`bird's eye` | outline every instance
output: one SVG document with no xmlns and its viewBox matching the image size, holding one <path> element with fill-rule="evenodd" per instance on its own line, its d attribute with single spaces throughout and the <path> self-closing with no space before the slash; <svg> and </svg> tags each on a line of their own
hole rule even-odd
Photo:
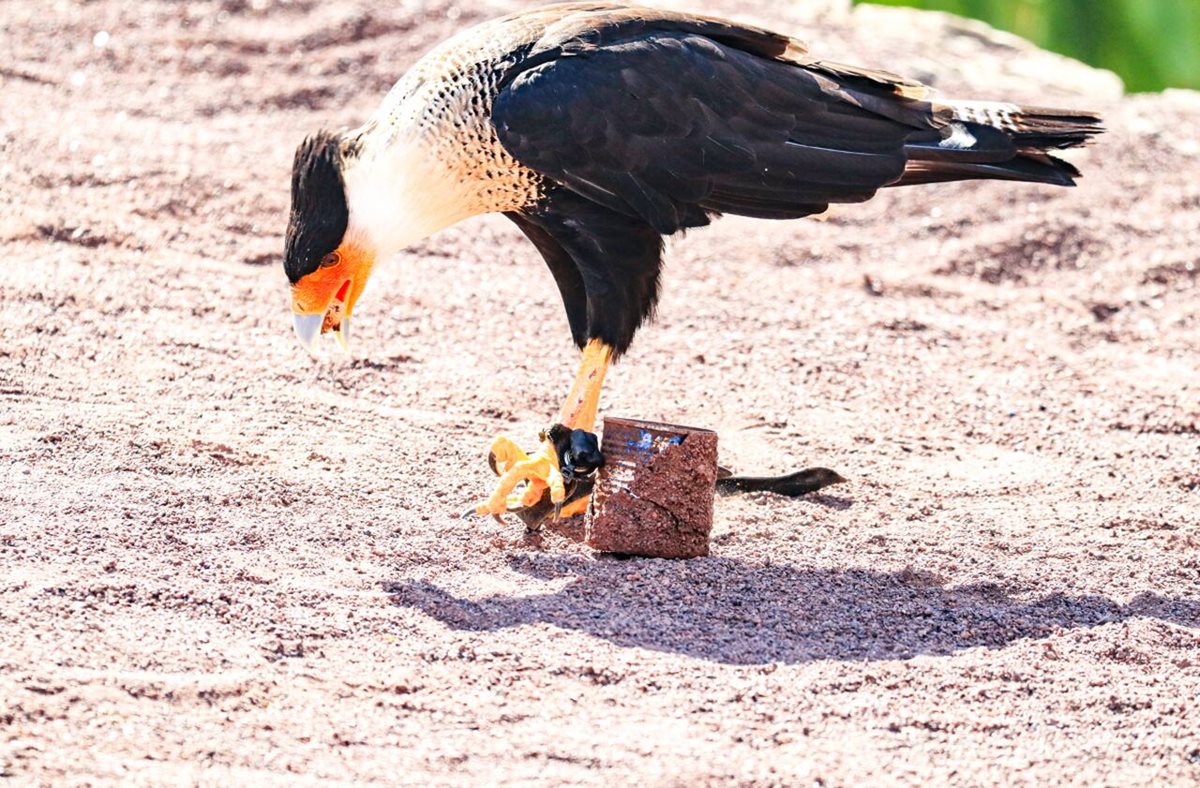
<svg viewBox="0 0 1200 788">
<path fill-rule="evenodd" d="M 340 261 L 340 255 L 336 252 L 331 252 L 324 256 L 319 263 L 320 267 L 325 268 L 331 267 L 337 265 Z"/>
</svg>

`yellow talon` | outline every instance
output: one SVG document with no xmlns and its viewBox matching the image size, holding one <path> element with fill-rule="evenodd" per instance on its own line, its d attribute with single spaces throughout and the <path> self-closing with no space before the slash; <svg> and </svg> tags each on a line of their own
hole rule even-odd
<svg viewBox="0 0 1200 788">
<path fill-rule="evenodd" d="M 531 505 L 540 499 L 543 489 L 549 488 L 551 502 L 558 504 L 565 499 L 564 481 L 558 466 L 558 458 L 553 444 L 547 441 L 532 455 L 526 454 L 507 436 L 499 436 L 492 444 L 495 468 L 500 478 L 491 496 L 476 508 L 476 513 L 498 515 L 508 511 L 511 495 L 519 484 L 528 481 L 528 488 L 514 497 L 520 505 Z"/>
<path fill-rule="evenodd" d="M 529 455 L 513 440 L 505 435 L 500 435 L 495 438 L 489 451 L 489 458 L 493 471 L 501 477 L 518 463 L 529 459 Z M 534 505 L 541 497 L 546 485 L 541 479 L 531 478 L 523 491 L 507 494 L 506 506 L 509 510 Z"/>
<path fill-rule="evenodd" d="M 492 467 L 500 478 L 490 497 L 475 508 L 476 513 L 498 516 L 512 509 L 530 507 L 538 503 L 548 489 L 551 503 L 559 505 L 566 499 L 564 480 L 558 464 L 557 452 L 552 442 L 544 440 L 541 447 L 532 454 L 525 453 L 509 436 L 501 435 L 494 439 L 491 448 Z M 599 398 L 605 375 L 612 359 L 612 348 L 598 340 L 593 340 L 584 348 L 580 367 L 573 386 L 559 415 L 559 422 L 571 428 L 594 432 Z M 588 498 L 584 497 L 565 506 L 558 513 L 559 517 L 575 516 L 587 510 Z"/>
<path fill-rule="evenodd" d="M 515 441 L 506 435 L 501 434 L 494 439 L 489 451 L 489 455 L 493 470 L 498 475 L 502 475 L 518 462 L 528 459 L 528 455 L 519 446 Z"/>
</svg>

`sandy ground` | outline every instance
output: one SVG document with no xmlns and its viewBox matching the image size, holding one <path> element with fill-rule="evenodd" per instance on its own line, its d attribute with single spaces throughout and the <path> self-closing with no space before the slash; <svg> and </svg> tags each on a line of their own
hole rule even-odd
<svg viewBox="0 0 1200 788">
<path fill-rule="evenodd" d="M 826 464 L 852 481 L 800 502 L 759 494 L 719 500 L 712 558 L 685 562 L 604 559 L 555 534 L 537 542 L 494 523 L 454 517 L 489 484 L 482 449 L 498 430 L 532 438 L 565 394 L 575 363 L 552 281 L 534 252 L 504 220 L 490 217 L 449 230 L 382 267 L 357 314 L 355 356 L 314 362 L 294 344 L 279 257 L 292 149 L 304 132 L 359 122 L 416 55 L 456 28 L 519 4 L 106 0 L 84 3 L 5 0 L 0 35 L 0 469 L 0 783 L 431 783 L 1186 784 L 1200 783 L 1200 311 L 1196 290 L 1200 233 L 1200 97 L 1182 92 L 1122 99 L 1112 77 L 936 15 L 697 2 L 801 33 L 821 53 L 931 79 L 948 94 L 1102 107 L 1113 132 L 1076 159 L 1088 176 L 1076 191 L 976 183 L 892 192 L 819 223 L 727 220 L 672 244 L 660 317 L 609 378 L 607 412 L 719 428 L 723 462 L 759 474 Z"/>
</svg>

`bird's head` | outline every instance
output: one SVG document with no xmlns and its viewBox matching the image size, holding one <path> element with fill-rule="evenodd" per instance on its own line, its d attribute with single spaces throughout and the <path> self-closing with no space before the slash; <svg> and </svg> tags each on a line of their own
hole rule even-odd
<svg viewBox="0 0 1200 788">
<path fill-rule="evenodd" d="M 352 232 L 344 176 L 347 164 L 356 154 L 355 146 L 337 134 L 322 131 L 305 139 L 297 149 L 292 171 L 291 207 L 286 235 L 284 266 L 290 284 L 295 331 L 302 344 L 311 351 L 322 333 L 334 332 L 343 347 L 347 346 L 350 319 L 356 302 L 364 288 L 376 261 L 376 251 L 366 235 Z"/>
</svg>

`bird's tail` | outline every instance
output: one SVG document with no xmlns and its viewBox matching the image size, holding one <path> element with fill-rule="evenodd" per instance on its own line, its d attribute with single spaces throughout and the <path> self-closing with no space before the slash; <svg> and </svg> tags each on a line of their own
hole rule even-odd
<svg viewBox="0 0 1200 788">
<path fill-rule="evenodd" d="M 998 179 L 1072 186 L 1080 173 L 1073 165 L 1052 155 L 1052 151 L 1082 146 L 1104 131 L 1099 115 L 1091 112 L 1028 107 L 998 102 L 949 101 L 934 104 L 935 117 L 943 122 L 938 129 L 915 133 L 905 144 L 908 163 L 903 175 L 894 185 L 908 185 L 972 179 Z"/>
</svg>

